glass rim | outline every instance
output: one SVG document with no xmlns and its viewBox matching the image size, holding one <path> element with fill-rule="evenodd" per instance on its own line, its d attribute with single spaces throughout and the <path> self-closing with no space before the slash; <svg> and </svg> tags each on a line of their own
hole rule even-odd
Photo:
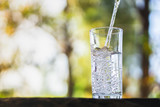
<svg viewBox="0 0 160 107">
<path fill-rule="evenodd" d="M 92 28 L 90 31 L 90 33 L 92 33 L 96 34 L 92 31 L 103 29 L 107 29 L 111 28 L 115 30 L 120 30 L 117 32 L 111 34 L 118 34 L 119 32 L 123 32 L 123 29 L 118 27 L 111 27 L 105 26 L 107 27 L 100 27 Z"/>
</svg>

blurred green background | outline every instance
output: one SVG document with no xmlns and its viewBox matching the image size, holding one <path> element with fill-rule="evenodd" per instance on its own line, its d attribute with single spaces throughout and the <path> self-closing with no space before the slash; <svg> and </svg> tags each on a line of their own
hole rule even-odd
<svg viewBox="0 0 160 107">
<path fill-rule="evenodd" d="M 75 97 L 92 98 L 91 83 L 90 47 L 89 32 L 90 28 L 109 26 L 114 4 L 114 0 L 0 0 L 0 97 L 4 98 L 5 97 Z M 123 98 L 160 98 L 160 30 L 160 0 L 121 0 L 121 1 L 114 26 L 122 28 L 124 30 L 123 43 Z"/>
</svg>

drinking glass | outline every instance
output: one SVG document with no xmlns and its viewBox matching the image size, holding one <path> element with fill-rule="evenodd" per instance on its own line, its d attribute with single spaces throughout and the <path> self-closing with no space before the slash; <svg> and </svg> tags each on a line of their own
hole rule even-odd
<svg viewBox="0 0 160 107">
<path fill-rule="evenodd" d="M 121 28 L 113 27 L 112 28 L 108 27 L 101 27 L 99 28 L 94 28 L 90 30 L 90 38 L 91 56 L 91 60 L 92 86 L 92 94 L 93 98 L 122 98 L 122 47 L 123 35 L 123 31 Z M 109 33 L 111 38 L 110 39 L 108 42 L 109 43 L 108 46 L 105 46 L 106 39 L 107 37 L 108 31 L 112 31 Z"/>
</svg>

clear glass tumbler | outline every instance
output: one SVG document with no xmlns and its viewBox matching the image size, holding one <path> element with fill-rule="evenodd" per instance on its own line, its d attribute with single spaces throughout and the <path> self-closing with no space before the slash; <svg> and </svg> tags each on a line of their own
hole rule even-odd
<svg viewBox="0 0 160 107">
<path fill-rule="evenodd" d="M 121 28 L 111 27 L 113 28 L 105 27 L 101 27 L 99 28 L 94 28 L 90 30 L 90 37 L 91 55 L 91 62 L 92 80 L 92 92 L 93 98 L 122 98 L 122 47 L 123 35 L 123 31 Z M 112 29 L 111 35 L 110 44 L 109 46 L 105 46 L 105 44 L 108 32 L 108 31 Z"/>
</svg>

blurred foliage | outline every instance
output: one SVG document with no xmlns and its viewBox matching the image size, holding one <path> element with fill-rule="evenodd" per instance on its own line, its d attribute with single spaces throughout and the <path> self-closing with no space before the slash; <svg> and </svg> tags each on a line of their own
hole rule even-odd
<svg viewBox="0 0 160 107">
<path fill-rule="evenodd" d="M 22 12 L 23 17 L 27 18 L 28 17 L 32 14 L 40 14 L 39 11 L 40 11 L 40 7 L 27 6 L 21 9 L 21 14 Z"/>
<path fill-rule="evenodd" d="M 148 56 L 152 54 L 152 50 L 150 45 L 147 41 L 149 40 L 146 38 L 146 36 L 143 37 L 143 43 L 142 41 L 143 45 L 142 45 L 146 55 L 148 55 Z"/>
<path fill-rule="evenodd" d="M 75 83 L 73 97 L 91 97 L 91 86 L 90 82 L 91 83 L 90 68 L 90 64 L 86 64 L 86 63 L 90 63 L 90 59 L 89 57 L 91 56 L 87 55 L 87 56 L 85 55 L 79 58 L 77 63 L 76 65 L 74 64 L 75 66 L 73 70 L 74 72 L 73 71 L 74 75 L 73 73 Z"/>
<path fill-rule="evenodd" d="M 14 95 L 14 90 L 12 89 L 8 90 L 4 90 L 0 91 L 0 98 L 13 97 Z"/>
<path fill-rule="evenodd" d="M 0 10 L 4 9 L 8 9 L 9 8 L 9 4 L 8 0 L 0 0 Z"/>
<path fill-rule="evenodd" d="M 7 24 L 5 30 L 8 35 L 12 35 L 15 31 L 17 26 L 17 23 L 13 20 L 12 15 L 12 13 L 10 12 L 8 12 L 7 20 Z"/>
</svg>

